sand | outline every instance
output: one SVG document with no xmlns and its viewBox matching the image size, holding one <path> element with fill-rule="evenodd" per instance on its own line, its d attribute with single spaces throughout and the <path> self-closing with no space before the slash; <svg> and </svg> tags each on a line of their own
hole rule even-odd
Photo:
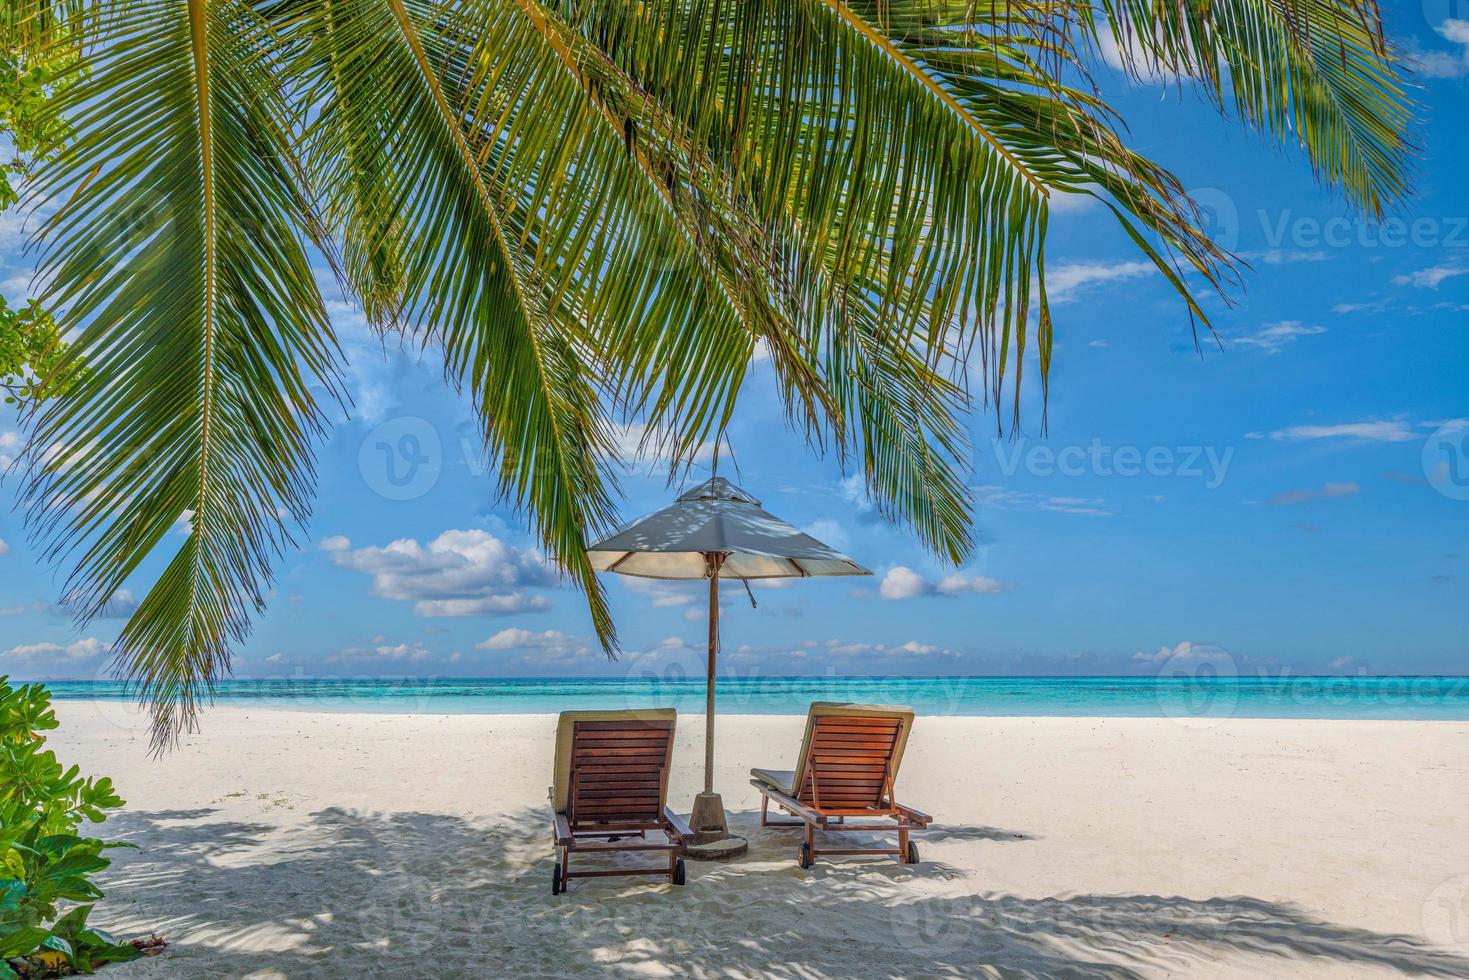
<svg viewBox="0 0 1469 980">
<path fill-rule="evenodd" d="M 737 831 L 751 838 L 749 857 L 732 865 L 690 865 L 686 887 L 617 878 L 574 881 L 571 893 L 553 898 L 546 793 L 554 719 L 548 716 L 346 714 L 227 708 L 209 711 L 202 731 L 160 761 L 148 758 L 145 725 L 118 703 L 65 702 L 53 744 L 66 760 L 114 777 L 129 805 L 106 829 L 140 848 L 116 852 L 96 921 L 127 937 L 159 931 L 173 944 L 161 958 L 105 969 L 107 977 L 528 977 L 532 976 L 855 977 L 989 976 L 1190 977 L 1469 975 L 1469 723 L 1417 722 L 919 717 L 898 786 L 900 799 L 936 815 L 916 867 L 881 859 L 834 859 L 806 872 L 795 865 L 797 831 L 758 828 L 758 796 L 748 784 L 747 767 L 790 765 L 803 720 L 784 716 L 721 717 L 717 780 Z M 701 778 L 702 717 L 681 717 L 671 801 L 685 812 Z"/>
</svg>

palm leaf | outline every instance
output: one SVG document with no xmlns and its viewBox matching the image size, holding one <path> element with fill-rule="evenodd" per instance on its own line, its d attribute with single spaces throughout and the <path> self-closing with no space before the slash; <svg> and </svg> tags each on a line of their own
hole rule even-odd
<svg viewBox="0 0 1469 980">
<path fill-rule="evenodd" d="M 1405 199 L 1413 149 L 1408 134 L 1413 108 L 1405 89 L 1397 53 L 1385 39 L 1376 0 L 1213 0 L 1207 3 L 1184 3 L 1171 0 L 1104 0 L 1099 8 L 1106 20 L 1097 19 L 1090 5 L 1081 8 L 1081 22 L 1096 42 L 1110 30 L 1132 71 L 1169 74 L 1194 81 L 1219 107 L 1233 106 L 1247 123 L 1264 130 L 1281 143 L 1298 145 L 1320 177 L 1375 219 Z"/>
<path fill-rule="evenodd" d="M 288 523 L 306 521 L 312 482 L 312 443 L 321 426 L 312 386 L 335 390 L 337 350 L 302 246 L 306 208 L 292 165 L 286 111 L 274 83 L 267 37 L 249 9 L 227 1 L 148 2 L 100 4 L 94 12 L 88 73 L 59 97 L 56 109 L 70 120 L 76 136 L 31 193 L 64 203 L 42 230 L 44 299 L 64 329 L 79 332 L 70 354 L 89 369 L 67 396 L 49 403 L 34 422 L 33 443 L 47 448 L 34 462 L 25 496 L 49 556 L 75 558 L 67 598 L 84 620 L 97 614 L 154 550 L 166 557 L 163 568 L 112 648 L 119 667 L 155 705 L 154 738 L 161 745 L 190 722 L 200 699 L 229 666 L 229 649 L 248 633 L 251 612 L 263 607 L 273 556 L 289 542 Z"/>
</svg>

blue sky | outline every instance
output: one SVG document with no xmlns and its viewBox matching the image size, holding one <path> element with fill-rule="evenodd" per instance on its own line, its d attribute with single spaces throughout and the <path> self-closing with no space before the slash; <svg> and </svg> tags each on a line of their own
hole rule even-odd
<svg viewBox="0 0 1469 980">
<path fill-rule="evenodd" d="M 1032 391 L 1021 436 L 996 443 L 992 415 L 972 420 L 980 549 L 963 569 L 944 568 L 906 534 L 877 519 L 835 460 L 814 458 L 785 426 L 768 370 L 757 366 L 729 435 L 738 468 L 721 467 L 774 511 L 874 568 L 875 577 L 756 586 L 757 609 L 736 585 L 724 590 L 724 670 L 741 674 L 1145 674 L 1205 662 L 1270 673 L 1463 673 L 1469 670 L 1469 486 L 1469 383 L 1469 192 L 1462 162 L 1469 157 L 1469 3 L 1388 4 L 1388 27 L 1421 61 L 1419 197 L 1386 226 L 1363 221 L 1315 183 L 1304 163 L 1216 115 L 1189 93 L 1113 79 L 1107 93 L 1131 124 L 1136 147 L 1176 170 L 1208 209 L 1223 240 L 1255 265 L 1233 307 L 1210 302 L 1224 347 L 1196 352 L 1183 304 L 1128 244 L 1101 206 L 1058 208 L 1048 254 L 1057 328 L 1047 436 L 1040 437 L 1038 392 Z M 352 364 L 353 416 L 337 424 L 320 452 L 320 490 L 308 540 L 280 563 L 271 604 L 235 661 L 242 677 L 623 676 L 651 670 L 701 670 L 704 607 L 700 585 L 649 584 L 613 576 L 608 587 L 626 651 L 612 664 L 595 649 L 581 597 L 555 581 L 516 514 L 499 505 L 478 457 L 467 403 L 446 389 L 431 356 L 380 347 L 347 303 L 333 307 Z M 0 672 L 37 677 L 105 677 L 108 646 L 123 620 L 99 619 L 79 631 L 56 603 L 62 576 L 28 547 L 11 474 L 0 492 Z M 0 286 L 12 301 L 24 298 L 29 271 L 17 218 L 0 218 Z M 626 518 L 663 506 L 677 490 L 648 462 L 624 479 Z M 0 416 L 0 457 L 16 448 L 15 419 Z"/>
</svg>

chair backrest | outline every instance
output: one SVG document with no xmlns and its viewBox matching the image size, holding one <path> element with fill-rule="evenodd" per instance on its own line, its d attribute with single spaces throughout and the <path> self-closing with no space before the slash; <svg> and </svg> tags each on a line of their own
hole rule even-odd
<svg viewBox="0 0 1469 980">
<path fill-rule="evenodd" d="M 914 718 L 913 709 L 895 706 L 842 704 L 819 702 L 811 706 L 801 755 L 797 764 L 795 783 L 799 801 L 826 809 L 855 809 L 877 806 L 891 795 Z"/>
<path fill-rule="evenodd" d="M 620 711 L 584 711 L 562 712 L 558 725 L 555 778 L 552 791 L 555 810 L 565 813 L 573 828 L 651 824 L 659 823 L 666 800 L 667 784 L 676 719 L 673 708 Z"/>
</svg>

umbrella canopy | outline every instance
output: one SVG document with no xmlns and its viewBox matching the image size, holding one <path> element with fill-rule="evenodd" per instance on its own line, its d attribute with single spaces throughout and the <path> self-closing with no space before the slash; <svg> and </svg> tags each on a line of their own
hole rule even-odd
<svg viewBox="0 0 1469 980">
<path fill-rule="evenodd" d="M 705 789 L 695 801 L 691 822 L 702 844 L 709 844 L 729 836 L 720 796 L 713 792 L 715 689 L 719 605 L 718 584 L 721 578 L 749 579 L 865 575 L 872 574 L 846 556 L 760 508 L 760 500 L 722 478 L 715 477 L 679 496 L 673 505 L 643 517 L 587 549 L 588 556 L 595 570 L 658 579 L 709 579 L 709 622 L 706 696 Z"/>
<path fill-rule="evenodd" d="M 715 477 L 679 496 L 673 505 L 640 518 L 587 550 L 594 569 L 656 579 L 702 579 L 710 576 L 710 555 L 724 556 L 718 565 L 718 577 L 740 579 L 861 575 L 872 574 L 845 555 L 761 509 L 759 499 L 721 477 Z"/>
</svg>

